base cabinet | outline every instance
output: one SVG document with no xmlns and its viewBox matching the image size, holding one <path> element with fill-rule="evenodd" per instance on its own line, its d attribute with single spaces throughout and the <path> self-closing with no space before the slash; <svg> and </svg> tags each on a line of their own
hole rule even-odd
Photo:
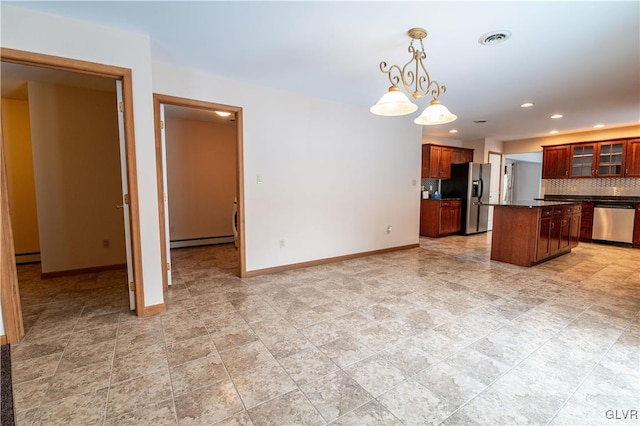
<svg viewBox="0 0 640 426">
<path fill-rule="evenodd" d="M 592 241 L 593 218 L 594 212 L 594 202 L 584 202 L 581 206 L 581 219 L 580 226 L 579 241 L 588 242 Z"/>
<path fill-rule="evenodd" d="M 572 248 L 577 246 L 580 240 L 582 221 L 582 205 L 577 205 L 572 208 L 571 221 L 570 240 L 570 244 Z"/>
<path fill-rule="evenodd" d="M 568 251 L 572 246 L 571 241 L 572 215 L 572 211 L 571 207 L 549 207 L 541 209 L 540 215 L 539 236 L 536 262 L 542 261 L 548 258 L 553 257 L 562 252 Z"/>
<path fill-rule="evenodd" d="M 441 200 L 431 199 L 421 201 L 420 230 L 420 235 L 430 237 L 440 237 L 455 234 L 461 232 L 461 200 Z"/>
<path fill-rule="evenodd" d="M 496 206 L 494 212 L 491 253 L 491 259 L 522 266 L 531 266 L 560 255 L 568 253 L 578 243 L 581 218 L 581 204 L 541 207 L 530 207 Z"/>
</svg>

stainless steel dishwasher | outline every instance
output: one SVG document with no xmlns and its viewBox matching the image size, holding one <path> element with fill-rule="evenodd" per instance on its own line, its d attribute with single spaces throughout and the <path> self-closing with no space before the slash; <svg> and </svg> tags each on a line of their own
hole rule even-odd
<svg viewBox="0 0 640 426">
<path fill-rule="evenodd" d="M 633 233 L 635 214 L 635 207 L 631 204 L 621 204 L 601 203 L 594 206 L 593 228 L 592 239 L 602 241 L 624 243 L 632 244 L 633 240 Z"/>
</svg>

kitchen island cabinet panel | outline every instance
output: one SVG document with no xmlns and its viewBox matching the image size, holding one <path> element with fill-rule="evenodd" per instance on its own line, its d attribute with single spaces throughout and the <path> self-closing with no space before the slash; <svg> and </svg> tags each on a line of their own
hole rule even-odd
<svg viewBox="0 0 640 426">
<path fill-rule="evenodd" d="M 549 221 L 541 221 L 541 229 L 538 225 L 540 214 L 538 209 L 511 209 L 496 207 L 494 209 L 491 254 L 491 260 L 497 260 L 523 266 L 530 266 L 531 260 L 543 256 L 548 249 Z M 542 239 L 541 245 L 535 243 Z M 517 230 L 514 235 L 513 230 Z"/>
<path fill-rule="evenodd" d="M 569 253 L 571 249 L 577 242 L 577 231 L 579 227 L 581 208 L 580 204 L 551 203 L 542 201 L 538 203 L 503 205 L 491 204 L 495 206 L 492 236 L 491 259 L 522 266 L 531 266 L 563 254 Z M 578 224 L 574 225 L 575 220 Z"/>
</svg>

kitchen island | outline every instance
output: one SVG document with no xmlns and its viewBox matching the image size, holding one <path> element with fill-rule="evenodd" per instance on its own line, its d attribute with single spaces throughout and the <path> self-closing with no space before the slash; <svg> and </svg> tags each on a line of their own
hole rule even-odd
<svg viewBox="0 0 640 426">
<path fill-rule="evenodd" d="M 491 254 L 491 260 L 495 260 L 522 266 L 531 266 L 570 252 L 572 247 L 578 246 L 581 216 L 581 203 L 531 200 L 497 204 L 484 204 L 494 206 Z"/>
</svg>

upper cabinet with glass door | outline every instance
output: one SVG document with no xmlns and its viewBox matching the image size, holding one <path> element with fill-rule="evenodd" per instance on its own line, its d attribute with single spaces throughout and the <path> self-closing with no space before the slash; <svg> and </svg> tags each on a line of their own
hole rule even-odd
<svg viewBox="0 0 640 426">
<path fill-rule="evenodd" d="M 570 177 L 594 177 L 596 174 L 596 168 L 595 164 L 596 162 L 597 144 L 593 143 L 587 143 L 583 144 L 571 145 L 571 160 Z"/>
<path fill-rule="evenodd" d="M 542 179 L 560 178 L 603 177 L 640 177 L 640 138 L 624 140 L 613 140 L 597 142 L 588 142 L 548 146 L 543 146 Z"/>
<path fill-rule="evenodd" d="M 569 177 L 573 178 L 584 177 L 621 177 L 625 175 L 625 145 L 626 141 L 622 140 L 611 141 L 571 144 L 571 164 Z"/>
<path fill-rule="evenodd" d="M 596 170 L 596 177 L 623 177 L 625 170 L 624 165 L 625 141 L 613 141 L 609 142 L 600 142 L 598 145 L 598 162 Z"/>
</svg>

